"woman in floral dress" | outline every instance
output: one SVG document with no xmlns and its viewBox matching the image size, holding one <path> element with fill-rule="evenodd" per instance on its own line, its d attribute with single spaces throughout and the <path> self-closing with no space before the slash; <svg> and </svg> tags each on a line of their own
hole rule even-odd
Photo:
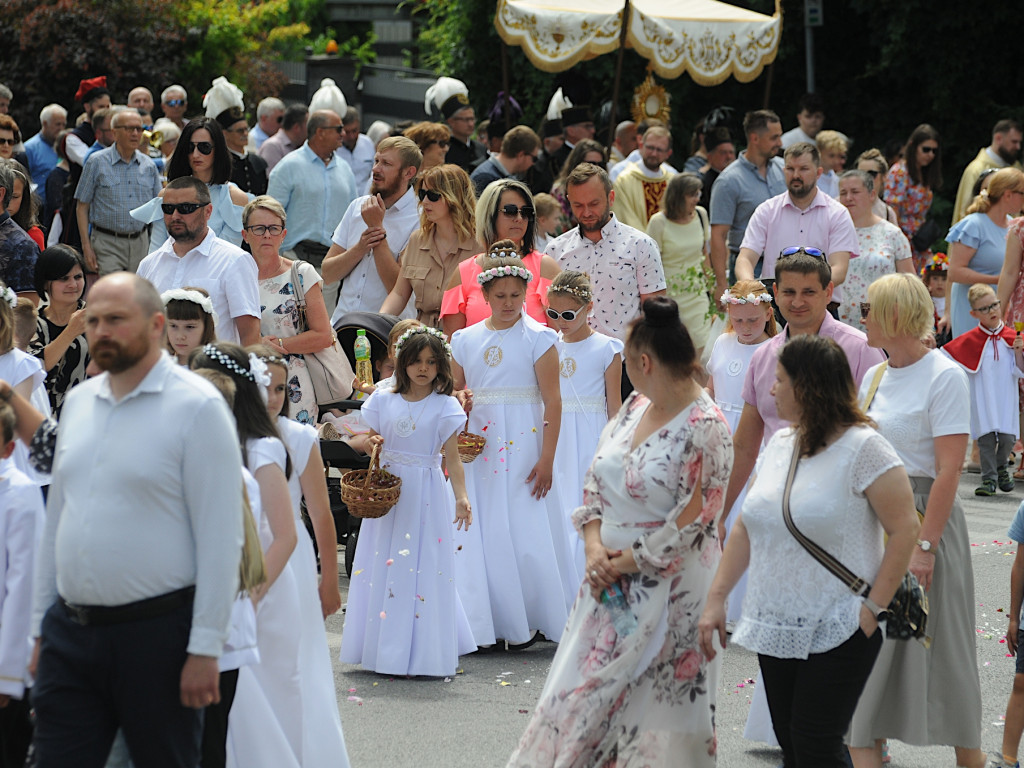
<svg viewBox="0 0 1024 768">
<path fill-rule="evenodd" d="M 920 250 L 913 246 L 913 237 L 924 225 L 932 203 L 934 191 L 941 188 L 941 150 L 938 132 L 929 124 L 921 124 L 911 133 L 904 150 L 904 156 L 891 167 L 885 180 L 884 201 L 896 211 L 901 229 L 911 242 L 915 271 L 919 272 L 929 256 L 929 249 Z M 936 231 L 936 240 L 940 233 Z"/>
<path fill-rule="evenodd" d="M 662 297 L 645 301 L 642 316 L 632 324 L 626 346 L 626 370 L 636 389 L 603 436 L 585 483 L 584 504 L 572 516 L 586 543 L 587 581 L 582 585 L 534 715 L 507 766 L 685 766 L 696 768 L 715 765 L 716 742 L 714 716 L 719 661 L 709 662 L 698 648 L 697 622 L 718 563 L 720 550 L 716 531 L 733 462 L 729 428 L 711 399 L 691 378 L 698 364 L 693 343 L 680 321 L 675 301 Z M 601 601 L 609 590 L 620 590 L 637 625 L 633 630 L 614 620 L 609 604 Z"/>
</svg>

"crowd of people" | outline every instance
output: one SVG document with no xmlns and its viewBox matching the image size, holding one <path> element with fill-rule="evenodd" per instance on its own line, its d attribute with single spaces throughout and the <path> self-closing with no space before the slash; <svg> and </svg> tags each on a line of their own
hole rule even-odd
<svg viewBox="0 0 1024 768">
<path fill-rule="evenodd" d="M 387 675 L 451 677 L 463 654 L 557 642 L 551 673 L 509 765 L 716 764 L 715 700 L 722 653 L 728 641 L 757 652 L 761 674 L 745 733 L 782 748 L 784 766 L 882 766 L 888 741 L 954 746 L 958 766 L 984 767 L 969 541 L 956 486 L 964 465 L 979 463 L 979 497 L 1014 490 L 1024 424 L 1024 187 L 1020 123 L 1003 118 L 962 177 L 949 233 L 928 213 L 943 176 L 940 132 L 922 123 L 894 148 L 863 149 L 847 168 L 854 142 L 826 125 L 820 96 L 804 96 L 792 131 L 774 111 L 716 109 L 699 122 L 680 172 L 670 124 L 622 121 L 603 145 L 589 107 L 559 88 L 536 132 L 507 97 L 480 126 L 464 83 L 443 76 L 428 91 L 424 121 L 367 128 L 333 80 L 324 79 L 308 105 L 263 99 L 250 126 L 243 91 L 223 77 L 213 80 L 195 117 L 185 87 L 134 88 L 116 105 L 104 77 L 81 81 L 77 120 L 59 103 L 42 109 L 39 133 L 23 142 L 16 122 L 0 114 L 0 473 L 0 580 L 0 765 L 85 766 L 347 766 L 323 618 L 340 610 L 335 531 L 319 440 L 340 439 L 402 479 L 401 495 L 388 513 L 360 524 L 339 659 Z M 908 571 L 929 595 L 927 642 L 887 637 L 890 602 Z M 339 343 L 336 328 L 366 316 L 386 318 L 387 349 L 372 360 L 374 382 Z M 1024 708 L 1013 694 L 998 765 L 1015 765 Z M 860 577 L 857 592 L 826 571 L 809 540 Z M 1010 648 L 1017 648 L 1023 580 L 1015 579 Z M 471 462 L 456 461 L 466 434 L 479 442 Z M 345 414 L 337 401 L 364 399 Z"/>
</svg>

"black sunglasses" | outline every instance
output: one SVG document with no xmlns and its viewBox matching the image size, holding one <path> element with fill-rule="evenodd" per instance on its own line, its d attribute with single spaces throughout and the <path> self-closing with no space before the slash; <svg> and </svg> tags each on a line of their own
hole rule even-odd
<svg viewBox="0 0 1024 768">
<path fill-rule="evenodd" d="M 321 126 L 323 129 L 335 131 L 339 135 L 343 133 L 344 129 L 344 125 L 333 125 L 329 126 Z"/>
<path fill-rule="evenodd" d="M 534 207 L 526 206 L 519 207 L 513 204 L 507 204 L 500 209 L 501 213 L 510 218 L 516 218 L 517 215 L 521 216 L 525 220 L 531 220 L 534 216 Z"/>
<path fill-rule="evenodd" d="M 175 204 L 165 203 L 161 204 L 161 209 L 165 215 L 172 215 L 176 211 L 183 215 L 190 215 L 200 208 L 205 207 L 199 203 L 186 202 Z"/>
<path fill-rule="evenodd" d="M 861 302 L 859 306 L 861 319 L 866 320 L 869 314 L 871 306 L 870 302 Z"/>
<path fill-rule="evenodd" d="M 573 322 L 582 310 L 570 310 L 559 312 L 548 307 L 545 311 L 548 317 L 553 320 L 556 320 L 560 318 L 568 322 Z"/>
<path fill-rule="evenodd" d="M 429 190 L 421 187 L 418 194 L 420 202 L 425 198 L 429 198 L 430 201 L 435 203 L 442 199 L 443 195 L 439 192 L 435 190 Z"/>
<path fill-rule="evenodd" d="M 794 255 L 801 252 L 818 259 L 826 260 L 825 253 L 821 250 L 816 248 L 803 246 L 792 246 L 784 249 L 780 252 L 780 258 Z"/>
<path fill-rule="evenodd" d="M 927 154 L 932 154 L 937 153 L 939 147 L 924 146 L 920 146 L 919 149 L 923 152 Z"/>
<path fill-rule="evenodd" d="M 881 172 L 877 170 L 867 170 L 863 172 L 865 172 L 873 178 L 877 178 L 880 174 Z"/>
<path fill-rule="evenodd" d="M 211 155 L 214 149 L 213 143 L 208 141 L 192 142 L 190 141 L 188 145 L 188 150 L 190 154 L 197 150 L 203 155 L 207 156 Z"/>
<path fill-rule="evenodd" d="M 0 138 L 0 145 L 8 145 L 13 146 L 18 142 L 13 138 Z"/>
</svg>

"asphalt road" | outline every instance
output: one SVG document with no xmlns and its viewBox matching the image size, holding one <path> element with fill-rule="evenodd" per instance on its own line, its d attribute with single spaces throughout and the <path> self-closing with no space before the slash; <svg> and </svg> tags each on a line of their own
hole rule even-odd
<svg viewBox="0 0 1024 768">
<path fill-rule="evenodd" d="M 341 614 L 328 618 L 327 628 L 334 664 L 339 706 L 352 767 L 356 768 L 486 768 L 504 766 L 531 714 L 557 646 L 542 642 L 521 653 L 476 653 L 461 658 L 460 672 L 449 680 L 391 678 L 336 661 L 343 623 Z M 959 491 L 966 509 L 976 584 L 977 657 L 983 697 L 982 748 L 996 754 L 1001 747 L 1002 719 L 1014 672 L 1014 659 L 1006 657 L 1006 645 L 1001 642 L 1009 603 L 1009 572 L 1016 546 L 1006 540 L 1007 527 L 1024 495 L 1024 482 L 1013 493 L 978 499 L 972 494 L 980 476 L 964 474 Z M 779 766 L 782 752 L 741 738 L 757 671 L 756 655 L 734 646 L 726 650 L 718 697 L 719 766 Z M 928 768 L 954 764 L 951 748 L 916 748 L 893 742 L 890 747 L 893 768 Z M 347 591 L 347 579 L 342 575 L 343 600 Z"/>
</svg>

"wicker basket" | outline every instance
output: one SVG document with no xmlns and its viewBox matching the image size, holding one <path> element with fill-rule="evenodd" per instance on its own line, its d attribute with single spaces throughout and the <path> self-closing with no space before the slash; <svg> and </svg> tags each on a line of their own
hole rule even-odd
<svg viewBox="0 0 1024 768">
<path fill-rule="evenodd" d="M 468 432 L 469 420 L 467 416 L 466 426 L 458 435 L 458 451 L 460 459 L 463 463 L 472 463 L 482 452 L 486 444 L 486 439 L 484 436 Z"/>
<path fill-rule="evenodd" d="M 397 502 L 400 495 L 402 482 L 400 478 L 387 471 L 380 468 L 379 457 L 379 446 L 375 446 L 372 452 L 370 467 L 364 470 L 352 470 L 343 475 L 341 481 L 341 500 L 347 505 L 349 513 L 355 517 L 369 519 L 383 517 Z"/>
</svg>

